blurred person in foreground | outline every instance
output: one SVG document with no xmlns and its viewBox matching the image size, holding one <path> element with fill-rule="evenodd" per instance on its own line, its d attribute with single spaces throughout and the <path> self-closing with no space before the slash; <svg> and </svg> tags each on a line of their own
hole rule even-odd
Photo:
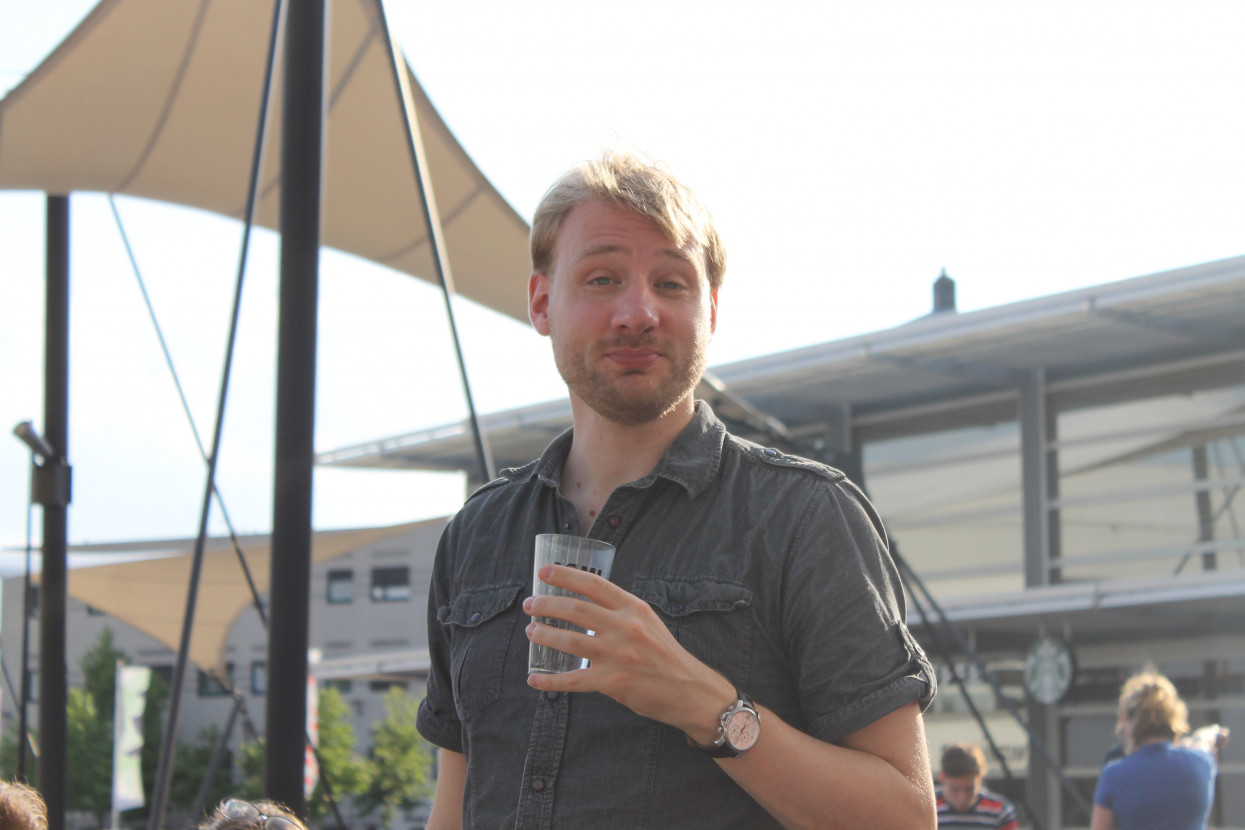
<svg viewBox="0 0 1245 830">
<path fill-rule="evenodd" d="M 32 788 L 20 783 L 0 780 L 0 830 L 47 830 L 46 807 L 40 794 Z"/>
<path fill-rule="evenodd" d="M 713 220 L 689 188 L 666 171 L 629 155 L 609 154 L 570 170 L 545 194 L 532 219 L 528 314 L 537 332 L 551 338 L 555 364 L 568 387 L 574 427 L 552 441 L 539 460 L 508 471 L 473 494 L 446 528 L 438 546 L 428 604 L 430 675 L 416 725 L 441 752 L 430 830 L 470 827 L 722 830 L 784 827 L 934 829 L 934 798 L 921 713 L 935 692 L 932 667 L 906 627 L 902 590 L 880 520 L 859 489 L 838 470 L 734 437 L 695 392 L 716 325 L 725 254 Z M 612 579 L 557 565 L 542 566 L 539 579 L 589 599 L 531 595 L 535 535 L 550 532 L 586 536 L 615 545 Z M 589 667 L 560 674 L 528 673 L 529 642 L 589 658 Z M 564 619 L 596 636 L 542 624 L 530 617 Z"/>
<path fill-rule="evenodd" d="M 981 748 L 967 744 L 954 744 L 945 750 L 941 759 L 939 779 L 941 785 L 936 794 L 938 828 L 997 828 L 1001 830 L 1017 830 L 1018 826 L 1016 811 L 1012 803 L 1005 797 L 982 788 L 987 766 Z"/>
<path fill-rule="evenodd" d="M 237 799 L 227 799 L 221 803 L 210 817 L 199 826 L 199 830 L 307 830 L 306 826 L 292 813 L 278 803 L 266 801 L 250 802 Z"/>
<path fill-rule="evenodd" d="M 1186 707 L 1169 679 L 1150 669 L 1127 679 L 1120 694 L 1116 732 L 1124 747 L 1125 756 L 1104 766 L 1095 793 L 1091 829 L 1101 830 L 1205 830 L 1213 802 L 1219 750 L 1227 743 L 1228 731 L 1215 724 L 1190 733 Z"/>
</svg>

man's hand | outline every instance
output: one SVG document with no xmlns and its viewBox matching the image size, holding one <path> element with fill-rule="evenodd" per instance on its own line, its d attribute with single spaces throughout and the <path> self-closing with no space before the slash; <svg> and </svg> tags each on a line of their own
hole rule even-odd
<svg viewBox="0 0 1245 830">
<path fill-rule="evenodd" d="M 729 681 L 684 650 L 648 603 L 597 575 L 564 566 L 545 565 L 538 576 L 548 584 L 578 593 L 592 602 L 566 597 L 531 596 L 524 602 L 524 611 L 532 616 L 558 618 L 595 632 L 595 636 L 532 622 L 527 629 L 529 640 L 590 659 L 590 668 L 559 674 L 531 674 L 527 682 L 536 689 L 555 691 L 593 691 L 603 693 L 642 716 L 674 726 L 703 744 L 717 739 L 718 715 L 735 700 L 735 689 Z"/>
</svg>

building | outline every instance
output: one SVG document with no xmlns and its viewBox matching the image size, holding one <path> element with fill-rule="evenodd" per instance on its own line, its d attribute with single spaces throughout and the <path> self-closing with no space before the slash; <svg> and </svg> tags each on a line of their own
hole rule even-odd
<svg viewBox="0 0 1245 830">
<path fill-rule="evenodd" d="M 1113 743 L 1115 700 L 1122 680 L 1150 661 L 1172 677 L 1189 703 L 1194 723 L 1223 722 L 1240 734 L 1245 724 L 1245 505 L 1238 497 L 1245 482 L 1245 256 L 963 314 L 954 309 L 954 285 L 940 278 L 933 313 L 897 328 L 717 367 L 702 393 L 741 435 L 827 460 L 862 483 L 880 510 L 898 550 L 997 681 L 1084 802 L 1089 802 L 1103 756 Z M 1059 781 L 957 643 L 943 662 L 943 691 L 926 721 L 934 751 L 950 740 L 981 740 L 945 665 L 954 663 L 989 725 L 1017 781 L 996 785 L 1029 802 L 1044 827 L 1086 827 L 1089 818 Z M 400 436 L 323 455 L 320 463 L 432 470 L 472 470 L 472 445 L 466 424 Z M 558 402 L 487 416 L 483 421 L 499 466 L 531 460 L 570 420 L 569 403 Z M 1225 751 L 1213 825 L 1245 828 L 1245 747 L 1238 741 Z M 1065 692 L 1050 674 L 1029 678 L 1048 705 L 1025 687 L 1025 660 L 1039 642 L 1076 664 Z M 937 660 L 941 651 L 919 613 L 939 619 L 934 609 L 910 583 L 910 625 Z"/>
<path fill-rule="evenodd" d="M 980 710 L 1014 779 L 990 784 L 1026 802 L 1045 828 L 1084 828 L 1090 822 L 1078 802 L 1088 802 L 1104 755 L 1111 746 L 1116 694 L 1125 677 L 1149 662 L 1173 678 L 1189 704 L 1193 723 L 1222 722 L 1245 735 L 1245 502 L 1236 499 L 1245 484 L 1245 256 L 968 313 L 955 312 L 951 281 L 939 280 L 935 312 L 897 328 L 713 368 L 701 392 L 741 435 L 827 460 L 863 483 L 887 524 L 897 552 L 918 579 L 909 579 L 909 624 L 939 665 L 943 689 L 926 719 L 933 751 L 953 740 L 983 741 L 966 699 Z M 348 681 L 360 736 L 375 713 L 376 689 L 396 679 L 418 688 L 426 668 L 422 603 L 436 535 L 431 526 L 423 536 L 378 543 L 316 566 L 312 643 L 324 651 L 318 674 Z M 321 464 L 425 470 L 474 470 L 470 426 L 461 423 L 325 453 Z M 526 463 L 571 422 L 568 402 L 558 401 L 483 417 L 498 465 Z M 1224 752 L 1213 826 L 1245 829 L 1245 740 Z M 263 678 L 262 632 L 253 611 L 242 614 L 227 640 L 236 674 Z M 936 624 L 943 614 L 963 640 L 941 643 Z M 99 624 L 77 610 L 70 627 Z M 3 647 L 9 655 L 13 626 L 3 626 Z M 950 680 L 953 672 L 967 681 L 963 696 Z M 1068 783 L 1063 785 L 1044 757 L 1049 756 Z M 1006 709 L 1015 706 L 1029 733 Z M 406 586 L 394 570 L 409 567 Z M 5 601 L 6 624 L 16 603 Z"/>
</svg>

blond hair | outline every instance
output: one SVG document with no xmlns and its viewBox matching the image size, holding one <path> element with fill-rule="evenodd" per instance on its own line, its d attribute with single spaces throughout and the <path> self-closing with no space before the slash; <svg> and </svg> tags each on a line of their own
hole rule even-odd
<svg viewBox="0 0 1245 830">
<path fill-rule="evenodd" d="M 984 776 L 986 769 L 986 762 L 983 752 L 977 746 L 961 743 L 950 745 L 944 750 L 941 760 L 941 773 L 948 778 L 955 778 L 968 777 L 979 778 Z"/>
<path fill-rule="evenodd" d="M 20 783 L 0 780 L 0 827 L 4 830 L 46 830 L 47 826 L 46 807 L 40 794 L 32 788 Z"/>
<path fill-rule="evenodd" d="M 1147 669 L 1129 678 L 1123 685 L 1119 700 L 1119 712 L 1124 717 L 1132 747 L 1152 739 L 1173 740 L 1189 731 L 1187 706 L 1180 698 L 1174 686 L 1170 680 L 1153 669 Z"/>
<path fill-rule="evenodd" d="M 205 822 L 200 824 L 199 830 L 263 830 L 268 824 L 257 815 L 239 815 L 228 810 L 232 803 L 251 807 L 267 818 L 279 817 L 288 821 L 297 827 L 305 829 L 305 825 L 296 815 L 279 803 L 264 800 L 253 802 L 245 802 L 232 799 L 228 799 L 220 804 L 212 815 Z"/>
<path fill-rule="evenodd" d="M 673 242 L 681 246 L 694 242 L 703 250 L 707 278 L 711 289 L 719 288 L 725 272 L 725 248 L 709 213 L 690 189 L 662 167 L 646 162 L 631 154 L 618 151 L 608 151 L 601 158 L 582 162 L 559 178 L 545 193 L 534 214 L 530 236 L 530 246 L 533 270 L 548 275 L 553 265 L 557 235 L 564 220 L 574 207 L 583 201 L 597 199 L 648 218 Z"/>
</svg>

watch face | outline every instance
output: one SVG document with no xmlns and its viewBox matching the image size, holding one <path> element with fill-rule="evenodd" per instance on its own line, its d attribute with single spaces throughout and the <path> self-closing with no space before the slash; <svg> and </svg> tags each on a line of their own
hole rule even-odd
<svg viewBox="0 0 1245 830">
<path fill-rule="evenodd" d="M 1025 684 L 1032 697 L 1038 702 L 1049 705 L 1060 701 L 1071 686 L 1075 666 L 1073 658 L 1068 648 L 1060 639 L 1047 637 L 1038 640 L 1030 650 L 1025 660 L 1024 673 Z"/>
<path fill-rule="evenodd" d="M 725 735 L 727 743 L 736 751 L 741 752 L 748 750 L 756 743 L 759 737 L 759 720 L 754 712 L 746 710 L 738 710 L 732 714 L 725 727 Z"/>
</svg>

